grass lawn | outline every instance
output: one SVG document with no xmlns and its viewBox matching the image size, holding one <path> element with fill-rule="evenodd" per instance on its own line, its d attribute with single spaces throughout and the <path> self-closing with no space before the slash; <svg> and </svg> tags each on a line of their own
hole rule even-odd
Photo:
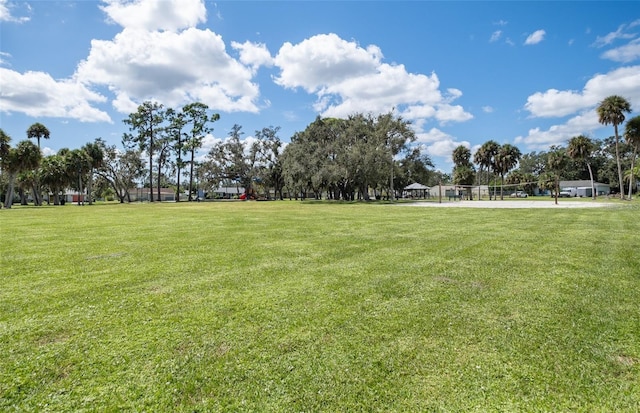
<svg viewBox="0 0 640 413">
<path fill-rule="evenodd" d="M 591 209 L 507 209 L 415 208 L 373 204 L 281 202 L 179 203 L 15 208 L 0 211 L 0 411 L 236 411 L 283 412 L 534 411 L 637 412 L 640 408 L 640 205 Z"/>
</svg>

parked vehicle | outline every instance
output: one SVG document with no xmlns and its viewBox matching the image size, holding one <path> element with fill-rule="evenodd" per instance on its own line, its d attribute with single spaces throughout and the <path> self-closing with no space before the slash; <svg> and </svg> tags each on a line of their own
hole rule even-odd
<svg viewBox="0 0 640 413">
<path fill-rule="evenodd" d="M 522 191 L 517 191 L 515 192 L 510 194 L 510 197 L 513 198 L 527 198 L 528 196 L 526 192 Z"/>
</svg>

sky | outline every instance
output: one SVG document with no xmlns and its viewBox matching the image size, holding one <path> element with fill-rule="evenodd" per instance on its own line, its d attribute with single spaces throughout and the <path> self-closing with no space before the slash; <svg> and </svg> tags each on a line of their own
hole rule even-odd
<svg viewBox="0 0 640 413">
<path fill-rule="evenodd" d="M 199 154 L 202 158 L 215 143 L 227 137 L 234 123 L 242 126 L 243 138 L 252 139 L 256 130 L 271 126 L 280 128 L 278 136 L 284 143 L 318 117 L 345 117 L 355 113 L 394 113 L 411 122 L 419 146 L 442 172 L 451 172 L 451 151 L 462 144 L 473 152 L 488 139 L 516 145 L 523 153 L 546 150 L 552 145 L 562 145 L 580 133 L 599 140 L 613 135 L 613 127 L 600 125 L 595 108 L 604 97 L 617 94 L 630 101 L 633 111 L 626 119 L 640 114 L 640 1 L 586 1 L 235 1 L 175 0 L 30 1 L 0 0 L 0 126 L 16 143 L 26 138 L 26 129 L 35 122 L 43 123 L 51 132 L 51 139 L 40 142 L 46 155 L 64 148 L 75 149 L 99 137 L 118 148 L 128 128 L 122 121 L 147 99 L 175 109 L 199 100 L 220 116 Z"/>
</svg>

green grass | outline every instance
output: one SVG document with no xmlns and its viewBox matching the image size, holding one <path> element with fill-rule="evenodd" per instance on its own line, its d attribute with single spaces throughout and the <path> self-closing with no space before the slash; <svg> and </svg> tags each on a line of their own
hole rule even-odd
<svg viewBox="0 0 640 413">
<path fill-rule="evenodd" d="M 589 209 L 474 209 L 414 208 L 375 204 L 298 203 L 282 202 L 146 204 L 18 208 L 0 211 L 1 258 L 0 313 L 0 411 L 313 411 L 442 411 L 630 411 L 640 410 L 640 209 L 637 202 L 620 207 Z"/>
</svg>

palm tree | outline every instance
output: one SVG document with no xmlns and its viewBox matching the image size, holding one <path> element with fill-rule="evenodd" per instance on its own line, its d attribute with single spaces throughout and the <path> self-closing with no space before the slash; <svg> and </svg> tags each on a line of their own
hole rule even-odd
<svg viewBox="0 0 640 413">
<path fill-rule="evenodd" d="M 553 178 L 555 182 L 555 204 L 558 205 L 558 195 L 560 191 L 559 187 L 559 183 L 560 175 L 566 166 L 567 162 L 567 156 L 565 150 L 562 148 L 552 146 L 548 154 L 548 159 L 547 164 L 553 173 Z"/>
<path fill-rule="evenodd" d="M 11 137 L 4 132 L 4 130 L 0 129 L 0 165 L 5 156 L 7 155 L 10 148 L 9 142 L 11 141 Z"/>
<path fill-rule="evenodd" d="M 9 148 L 6 156 L 3 156 L 2 164 L 3 170 L 6 170 L 9 175 L 9 184 L 5 202 L 5 208 L 11 208 L 16 178 L 19 173 L 23 171 L 27 171 L 35 169 L 39 166 L 41 159 L 41 151 L 31 142 L 26 140 L 18 143 L 18 145 L 14 148 Z"/>
<path fill-rule="evenodd" d="M 47 127 L 42 124 L 37 122 L 33 124 L 28 128 L 27 133 L 27 137 L 30 139 L 36 138 L 37 140 L 38 148 L 40 149 L 40 138 L 49 139 L 50 137 L 50 132 Z"/>
<path fill-rule="evenodd" d="M 88 153 L 82 149 L 76 149 L 65 153 L 65 158 L 67 174 L 70 180 L 70 186 L 78 188 L 78 205 L 84 205 L 84 199 L 83 195 L 84 191 L 83 186 L 83 178 L 86 177 L 91 170 L 91 166 L 92 160 Z M 77 175 L 77 182 L 75 179 Z"/>
<path fill-rule="evenodd" d="M 495 163 L 496 171 L 500 174 L 501 178 L 501 200 L 505 199 L 503 195 L 504 177 L 505 175 L 516 166 L 522 154 L 518 148 L 510 144 L 505 144 L 499 147 L 498 152 L 495 157 Z"/>
<path fill-rule="evenodd" d="M 631 112 L 631 104 L 624 98 L 616 95 L 612 95 L 604 99 L 597 108 L 597 112 L 599 117 L 599 123 L 606 125 L 612 124 L 614 127 L 616 147 L 616 158 L 619 178 L 620 194 L 620 198 L 624 200 L 623 182 L 623 178 L 619 152 L 619 141 L 618 126 L 624 122 L 625 118 L 624 112 L 629 113 Z"/>
<path fill-rule="evenodd" d="M 30 139 L 37 139 L 38 150 L 40 150 L 40 142 L 41 138 L 49 139 L 50 135 L 50 131 L 42 124 L 37 122 L 31 125 L 27 130 L 27 137 Z M 34 175 L 35 182 L 34 180 L 33 184 L 34 203 L 41 206 L 42 202 L 42 195 L 40 192 L 40 184 L 38 180 L 37 174 Z"/>
<path fill-rule="evenodd" d="M 568 143 L 567 154 L 569 157 L 575 160 L 582 160 L 586 163 L 590 177 L 592 190 L 592 199 L 596 198 L 593 175 L 589 160 L 595 148 L 593 141 L 584 135 L 580 135 L 571 138 Z"/>
<path fill-rule="evenodd" d="M 471 184 L 473 185 L 475 178 L 475 171 L 471 162 L 470 163 L 471 153 L 467 147 L 460 145 L 455 148 L 452 154 L 452 158 L 454 163 L 453 180 L 455 185 L 461 185 L 466 188 L 464 192 L 468 191 L 469 199 L 472 200 Z"/>
<path fill-rule="evenodd" d="M 11 137 L 4 132 L 4 130 L 0 129 L 0 176 L 6 172 L 7 172 L 7 166 L 9 162 L 9 158 L 11 151 L 10 140 L 11 142 Z M 0 202 L 0 208 L 4 205 Z"/>
<path fill-rule="evenodd" d="M 636 159 L 637 152 L 640 146 L 640 116 L 636 116 L 628 121 L 625 127 L 625 131 L 624 135 L 625 139 L 633 148 L 633 155 L 631 161 L 631 166 L 630 171 L 634 171 L 635 157 Z M 634 174 L 633 172 L 629 174 L 629 192 L 628 196 L 630 200 L 632 195 L 632 190 L 634 178 Z"/>
<path fill-rule="evenodd" d="M 496 142 L 492 140 L 489 140 L 482 145 L 476 152 L 474 156 L 474 162 L 482 168 L 486 168 L 487 172 L 487 187 L 490 182 L 490 172 L 495 170 L 495 157 L 499 149 L 500 145 Z M 489 192 L 490 198 L 491 200 L 491 192 Z"/>
<path fill-rule="evenodd" d="M 105 145 L 104 141 L 100 138 L 97 138 L 94 143 L 89 143 L 85 144 L 82 148 L 87 154 L 89 158 L 90 162 L 90 172 L 89 170 L 87 189 L 89 200 L 89 205 L 92 205 L 93 176 L 96 170 L 102 166 L 104 162 L 104 151 L 103 149 Z"/>
<path fill-rule="evenodd" d="M 69 179 L 66 169 L 65 158 L 61 155 L 57 154 L 46 157 L 42 160 L 40 179 L 42 184 L 49 189 L 49 190 L 53 195 L 54 205 L 60 205 L 60 193 L 68 183 Z"/>
</svg>

